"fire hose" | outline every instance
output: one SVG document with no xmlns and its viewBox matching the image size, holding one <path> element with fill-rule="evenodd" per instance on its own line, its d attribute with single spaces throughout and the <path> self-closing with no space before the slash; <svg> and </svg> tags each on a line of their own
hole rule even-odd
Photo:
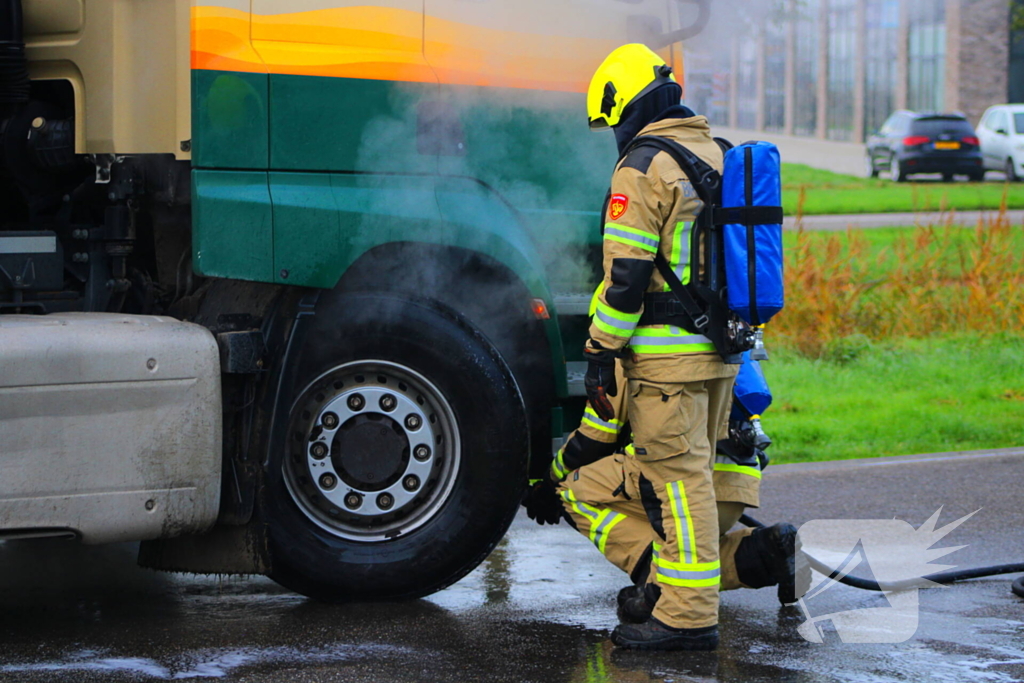
<svg viewBox="0 0 1024 683">
<path fill-rule="evenodd" d="M 1024 563 L 1012 563 L 939 572 L 921 577 L 891 582 L 880 583 L 876 581 L 842 573 L 839 569 L 834 569 L 804 551 L 799 551 L 810 567 L 829 578 L 858 589 L 876 591 L 893 591 L 924 587 L 930 583 L 946 585 L 959 581 L 976 578 L 1024 572 Z M 1024 598 L 1024 573 L 1013 581 L 1010 588 L 1015 595 Z M 739 519 L 742 524 L 753 527 L 764 527 L 763 523 L 745 514 Z"/>
</svg>

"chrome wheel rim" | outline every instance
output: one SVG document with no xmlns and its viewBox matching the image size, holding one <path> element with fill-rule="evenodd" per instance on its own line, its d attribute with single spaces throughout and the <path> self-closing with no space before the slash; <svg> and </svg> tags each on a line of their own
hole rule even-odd
<svg viewBox="0 0 1024 683">
<path fill-rule="evenodd" d="M 452 407 L 439 389 L 422 375 L 403 365 L 389 361 L 369 360 L 344 364 L 324 374 L 307 387 L 294 408 L 285 461 L 285 482 L 292 499 L 308 519 L 332 535 L 351 541 L 377 543 L 392 540 L 417 529 L 436 516 L 448 500 L 455 483 L 461 457 L 458 428 Z"/>
</svg>

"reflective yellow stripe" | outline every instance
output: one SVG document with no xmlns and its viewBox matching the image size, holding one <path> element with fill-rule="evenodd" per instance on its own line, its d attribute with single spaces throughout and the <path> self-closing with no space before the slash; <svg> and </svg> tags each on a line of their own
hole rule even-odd
<svg viewBox="0 0 1024 683">
<path fill-rule="evenodd" d="M 615 513 L 614 517 L 604 530 L 600 545 L 598 546 L 601 553 L 605 555 L 605 546 L 612 530 L 617 524 L 624 520 L 626 516 L 620 513 Z"/>
<path fill-rule="evenodd" d="M 712 342 L 705 336 L 691 333 L 678 327 L 666 325 L 659 326 L 646 326 L 638 328 L 630 339 L 629 345 L 634 352 L 643 353 L 701 353 L 716 350 Z"/>
<path fill-rule="evenodd" d="M 555 478 L 559 481 L 563 480 L 567 474 L 567 470 L 565 466 L 563 457 L 565 446 L 563 446 L 558 452 L 551 465 L 551 470 Z"/>
<path fill-rule="evenodd" d="M 597 312 L 602 314 L 616 321 L 635 325 L 639 320 L 641 316 L 640 312 L 633 314 L 621 311 L 602 301 L 598 300 L 597 307 Z"/>
<path fill-rule="evenodd" d="M 567 489 L 561 494 L 565 501 L 569 502 L 573 510 L 582 517 L 587 518 L 590 522 L 592 532 L 600 513 L 598 510 L 584 503 L 580 503 L 576 498 L 574 494 L 571 490 Z"/>
<path fill-rule="evenodd" d="M 682 481 L 676 482 L 678 491 L 681 495 L 683 508 L 686 517 L 687 529 L 692 550 L 691 562 L 695 562 L 698 557 L 695 540 L 695 535 L 692 517 L 689 512 L 687 495 Z"/>
<path fill-rule="evenodd" d="M 609 509 L 599 510 L 587 504 L 578 501 L 572 491 L 567 488 L 561 495 L 579 515 L 588 519 L 590 527 L 589 532 L 589 538 L 598 548 L 604 554 L 608 536 L 611 529 L 624 519 L 625 515 L 616 513 Z"/>
<path fill-rule="evenodd" d="M 684 579 L 663 575 L 660 571 L 657 576 L 659 583 L 670 585 L 684 587 L 702 587 L 719 585 L 721 581 L 720 575 L 699 579 Z"/>
<path fill-rule="evenodd" d="M 658 566 L 681 571 L 704 571 L 720 569 L 721 565 L 721 561 L 717 560 L 713 562 L 695 563 L 673 562 L 661 558 Z"/>
<path fill-rule="evenodd" d="M 758 468 L 733 464 L 716 463 L 714 466 L 714 471 L 733 472 L 750 476 L 760 480 L 762 477 L 762 473 Z"/>
<path fill-rule="evenodd" d="M 682 222 L 677 223 L 673 236 L 670 263 L 673 271 L 683 284 L 688 284 L 690 277 L 690 238 L 693 222 Z M 664 291 L 671 291 L 667 281 L 664 285 Z"/>
<path fill-rule="evenodd" d="M 683 534 L 681 520 L 678 508 L 679 506 L 676 495 L 671 491 L 672 483 L 669 482 L 668 489 L 670 505 L 676 528 L 676 535 L 677 546 L 682 552 L 685 559 L 688 553 L 688 548 L 683 547 L 687 540 Z"/>
<path fill-rule="evenodd" d="M 676 527 L 677 539 L 677 546 L 681 551 L 681 555 L 685 564 L 692 564 L 696 557 L 695 537 L 692 520 L 689 513 L 687 497 L 682 481 L 670 482 L 666 487 L 669 495 L 670 505 Z M 683 532 L 683 522 L 685 518 L 686 536 Z"/>
<path fill-rule="evenodd" d="M 622 312 L 599 300 L 593 316 L 593 322 L 601 330 L 612 335 L 627 338 L 631 337 L 641 316 L 639 312 L 633 314 Z"/>
<path fill-rule="evenodd" d="M 618 325 L 609 322 L 601 317 L 600 311 L 592 318 L 593 324 L 600 330 L 605 333 L 613 336 L 628 340 L 633 334 L 635 326 L 624 329 Z"/>
<path fill-rule="evenodd" d="M 617 419 L 606 421 L 600 418 L 594 410 L 587 404 L 582 421 L 583 423 L 587 424 L 596 429 L 611 434 L 617 434 L 622 426 L 622 422 Z"/>
<path fill-rule="evenodd" d="M 604 233 L 604 238 L 642 249 L 651 253 L 657 253 L 660 239 L 659 236 L 652 233 L 622 225 L 611 223 L 606 223 Z"/>
<path fill-rule="evenodd" d="M 599 513 L 595 521 L 591 525 L 589 533 L 589 539 L 591 542 L 596 544 L 596 539 L 598 531 L 602 524 L 609 515 L 612 514 L 610 510 L 606 509 Z"/>
<path fill-rule="evenodd" d="M 589 536 L 591 542 L 595 544 L 601 553 L 604 554 L 608 536 L 612 528 L 624 519 L 625 515 L 605 509 L 598 516 L 597 520 L 591 524 Z"/>
<path fill-rule="evenodd" d="M 588 316 L 592 317 L 594 316 L 600 301 L 600 296 L 604 287 L 604 280 L 598 284 L 592 297 L 588 311 Z"/>
</svg>

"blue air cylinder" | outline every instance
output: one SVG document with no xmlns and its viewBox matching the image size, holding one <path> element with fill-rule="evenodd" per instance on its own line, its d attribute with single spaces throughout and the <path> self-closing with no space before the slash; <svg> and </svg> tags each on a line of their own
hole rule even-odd
<svg viewBox="0 0 1024 683">
<path fill-rule="evenodd" d="M 770 389 L 761 369 L 758 361 L 751 359 L 749 351 L 743 353 L 743 362 L 740 368 L 734 384 L 734 398 L 731 416 L 731 420 L 744 420 L 753 415 L 760 415 L 771 405 L 773 397 Z"/>
<path fill-rule="evenodd" d="M 780 155 L 776 146 L 767 142 L 746 142 L 731 149 L 725 154 L 722 186 L 721 213 L 723 217 L 724 256 L 729 308 L 745 321 L 755 326 L 765 323 L 783 308 L 784 302 Z"/>
</svg>

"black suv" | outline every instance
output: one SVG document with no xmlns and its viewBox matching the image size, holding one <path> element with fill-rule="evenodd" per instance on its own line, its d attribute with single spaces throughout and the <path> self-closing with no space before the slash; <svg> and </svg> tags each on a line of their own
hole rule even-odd
<svg viewBox="0 0 1024 683">
<path fill-rule="evenodd" d="M 956 174 L 968 176 L 973 181 L 983 180 L 984 171 L 979 141 L 973 128 L 962 114 L 917 113 L 908 111 L 897 111 L 889 117 L 878 132 L 867 139 L 867 168 L 869 177 L 877 177 L 883 169 L 894 182 L 903 182 L 909 175 L 921 173 L 941 173 L 944 181 L 950 182 Z"/>
</svg>

